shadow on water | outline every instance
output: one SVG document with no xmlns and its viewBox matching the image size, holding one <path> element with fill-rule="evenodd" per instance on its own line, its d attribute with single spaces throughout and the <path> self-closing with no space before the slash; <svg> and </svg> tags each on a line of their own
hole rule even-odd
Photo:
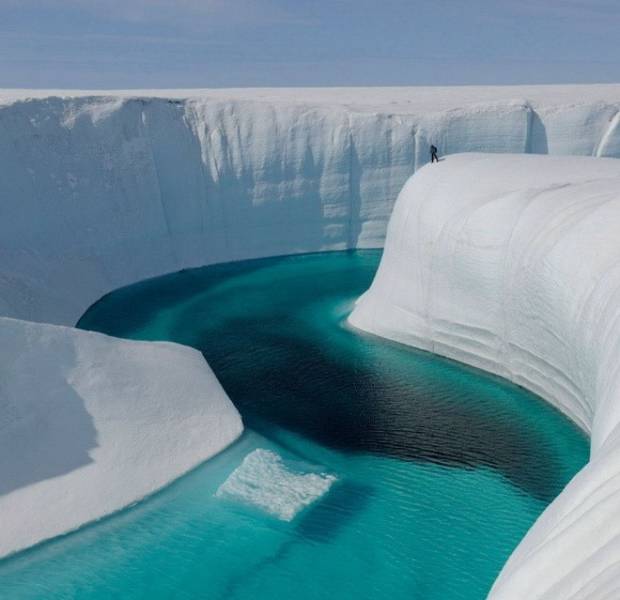
<svg viewBox="0 0 620 600">
<path fill-rule="evenodd" d="M 368 505 L 373 494 L 372 487 L 348 481 L 340 481 L 335 483 L 329 491 L 320 501 L 313 504 L 300 515 L 298 524 L 296 528 L 296 534 L 304 539 L 311 540 L 315 542 L 326 543 L 333 539 L 355 519 L 358 514 L 362 514 Z"/>
<path fill-rule="evenodd" d="M 105 297 L 84 316 L 79 325 L 135 339 L 170 340 L 200 349 L 241 414 L 247 429 L 253 433 L 247 444 L 211 462 L 204 472 L 223 478 L 262 435 L 267 445 L 310 465 L 322 465 L 339 478 L 328 492 L 286 523 L 237 508 L 205 503 L 206 484 L 198 476 L 190 488 L 179 485 L 179 495 L 162 503 L 165 519 L 156 518 L 143 539 L 139 529 L 122 526 L 123 538 L 150 550 L 137 564 L 129 553 L 126 561 L 145 583 L 132 597 L 156 597 L 148 592 L 161 589 L 160 597 L 205 597 L 205 589 L 214 598 L 280 597 L 292 589 L 296 597 L 457 598 L 484 598 L 500 568 L 536 517 L 587 458 L 587 441 L 570 423 L 538 398 L 500 379 L 431 354 L 394 344 L 341 326 L 348 307 L 372 282 L 381 253 L 354 251 L 267 259 L 185 271 L 132 286 Z M 161 528 L 176 514 L 181 526 L 172 519 L 165 537 Z M 112 564 L 106 577 L 115 578 L 119 570 Z M 116 553 L 103 547 L 105 562 Z M 64 570 L 51 566 L 54 576 Z"/>
<path fill-rule="evenodd" d="M 262 322 L 258 328 L 252 319 L 227 321 L 227 329 L 243 333 L 238 343 L 250 348 L 260 348 L 260 356 L 253 361 L 251 378 L 240 377 L 237 369 L 230 366 L 236 354 L 224 351 L 221 343 L 199 347 L 249 426 L 268 437 L 273 424 L 309 437 L 322 444 L 346 452 L 369 452 L 408 460 L 461 468 L 487 467 L 499 471 L 514 484 L 538 499 L 549 501 L 562 489 L 556 481 L 554 456 L 545 456 L 546 441 L 499 411 L 492 413 L 478 409 L 474 390 L 456 389 L 437 380 L 426 386 L 408 379 L 405 373 L 389 373 L 360 359 L 356 369 L 325 353 L 321 347 L 304 340 L 273 334 L 278 323 Z M 207 338 L 222 341 L 226 331 L 211 330 Z M 455 393 L 461 395 L 462 402 L 453 402 Z"/>
<path fill-rule="evenodd" d="M 372 495 L 372 487 L 364 485 L 343 481 L 334 484 L 327 494 L 307 508 L 297 517 L 298 523 L 295 529 L 295 535 L 279 545 L 275 553 L 265 557 L 250 568 L 245 570 L 239 578 L 230 581 L 219 597 L 228 599 L 234 598 L 237 592 L 246 588 L 249 581 L 260 578 L 263 573 L 271 568 L 277 569 L 279 564 L 284 564 L 293 549 L 301 543 L 326 544 L 338 537 L 339 533 L 347 527 L 357 516 L 362 514 L 369 503 Z"/>
<path fill-rule="evenodd" d="M 526 419 L 514 419 L 513 409 L 502 408 L 498 398 L 510 396 L 505 383 L 494 383 L 490 377 L 465 371 L 464 367 L 429 354 L 407 349 L 338 328 L 328 315 L 321 312 L 316 325 L 310 326 L 298 316 L 322 301 L 357 297 L 371 284 L 380 254 L 348 252 L 334 254 L 327 268 L 321 255 L 268 259 L 196 269 L 145 282 L 117 292 L 89 310 L 80 323 L 118 335 L 131 335 L 163 309 L 173 307 L 175 317 L 167 321 L 165 333 L 148 329 L 136 336 L 142 339 L 166 339 L 193 346 L 204 355 L 248 425 L 269 438 L 275 425 L 341 451 L 374 453 L 407 460 L 468 469 L 483 467 L 494 469 L 533 497 L 548 502 L 558 494 L 566 481 L 557 476 L 555 455 L 542 431 L 532 427 Z M 283 259 L 282 265 L 270 272 Z"/>
</svg>

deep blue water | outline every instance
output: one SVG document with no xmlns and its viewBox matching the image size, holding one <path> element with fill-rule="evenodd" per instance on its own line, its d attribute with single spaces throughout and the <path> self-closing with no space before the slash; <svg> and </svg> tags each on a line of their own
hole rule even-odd
<svg viewBox="0 0 620 600">
<path fill-rule="evenodd" d="M 247 432 L 230 448 L 147 501 L 82 530 L 0 562 L 0 598 L 82 598 L 331 599 L 388 599 L 469 600 L 484 598 L 503 563 L 542 510 L 587 460 L 588 440 L 572 423 L 537 397 L 498 378 L 430 354 L 406 348 L 348 329 L 344 322 L 354 300 L 369 286 L 381 255 L 378 251 L 358 251 L 257 260 L 189 270 L 137 284 L 111 293 L 88 310 L 78 326 L 128 338 L 175 341 L 201 349 L 243 417 Z M 215 497 L 214 492 L 255 448 L 265 448 L 311 471 L 326 471 L 339 478 L 331 490 L 287 523 L 248 504 Z"/>
</svg>

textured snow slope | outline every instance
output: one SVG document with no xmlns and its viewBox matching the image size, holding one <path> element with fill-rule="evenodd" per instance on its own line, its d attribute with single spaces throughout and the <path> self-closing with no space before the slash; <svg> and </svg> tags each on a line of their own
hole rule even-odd
<svg viewBox="0 0 620 600">
<path fill-rule="evenodd" d="M 53 536 L 66 532 L 141 499 L 224 448 L 242 432 L 242 424 L 237 412 L 199 352 L 176 344 L 133 342 L 69 328 L 0 318 L 0 557 Z"/>
<path fill-rule="evenodd" d="M 398 198 L 390 223 L 382 262 L 371 288 L 360 299 L 349 321 L 359 328 L 444 355 L 499 374 L 535 392 L 564 411 L 591 434 L 591 460 L 544 513 L 508 561 L 491 594 L 492 599 L 620 598 L 620 374 L 617 367 L 620 347 L 620 160 L 573 157 L 499 156 L 472 154 L 453 156 L 438 164 L 426 167 L 408 181 Z"/>
<path fill-rule="evenodd" d="M 360 246 L 381 246 L 394 199 L 413 170 L 427 162 L 429 145 L 432 140 L 443 154 L 467 151 L 604 155 L 620 156 L 620 85 L 594 86 L 268 90 L 223 90 L 114 93 L 58 92 L 62 97 L 49 97 L 49 92 L 0 91 L 0 315 L 73 325 L 84 309 L 108 291 L 143 278 L 192 266 L 249 257 Z"/>
</svg>

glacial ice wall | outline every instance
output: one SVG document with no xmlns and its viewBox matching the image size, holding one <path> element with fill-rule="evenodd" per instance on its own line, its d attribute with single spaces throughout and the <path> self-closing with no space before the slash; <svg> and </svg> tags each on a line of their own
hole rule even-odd
<svg viewBox="0 0 620 600">
<path fill-rule="evenodd" d="M 554 86 L 550 87 L 291 90 L 254 90 L 98 95 L 64 93 L 63 97 L 31 92 L 0 92 L 0 281 L 0 315 L 72 325 L 89 305 L 107 292 L 140 279 L 193 266 L 245 258 L 299 252 L 383 245 L 386 226 L 395 198 L 410 174 L 428 161 L 428 147 L 433 141 L 443 154 L 472 151 L 620 156 L 620 86 Z"/>
<path fill-rule="evenodd" d="M 0 316 L 72 326 L 88 307 L 108 291 L 148 277 L 215 262 L 296 252 L 382 246 L 394 199 L 411 173 L 427 163 L 429 142 L 436 143 L 442 155 L 470 151 L 620 156 L 620 85 L 594 86 L 233 90 L 122 92 L 0 91 Z M 11 319 L 0 319 L 0 338 L 8 357 L 6 370 L 20 357 L 23 380 L 0 384 L 0 406 L 14 408 L 19 401 L 27 402 L 28 359 L 33 376 L 41 370 L 61 382 L 71 362 L 45 349 L 52 346 L 46 340 L 74 335 L 76 344 L 93 345 L 78 368 L 85 373 L 92 369 L 105 373 L 99 393 L 103 399 L 117 374 L 116 366 L 99 358 L 114 355 L 90 339 L 91 334 L 25 323 L 7 326 Z M 142 388 L 141 351 L 125 355 L 137 374 L 123 376 L 124 392 Z M 134 487 L 125 499 L 84 516 L 87 521 L 140 498 L 145 488 Z M 173 459 L 163 484 L 186 470 L 182 459 L 175 469 Z M 203 402 L 217 406 L 218 392 L 205 388 Z M 57 401 L 52 392 L 39 396 L 41 415 L 45 415 L 45 403 Z M 181 353 L 176 358 L 180 370 L 196 358 Z M 196 446 L 195 461 L 211 455 L 201 446 Z M 231 411 L 228 422 L 232 432 L 239 415 Z M 218 430 L 204 432 L 221 440 Z M 77 478 L 70 489 L 82 489 Z M 168 419 L 165 409 L 156 418 Z M 43 529 L 31 539 L 47 535 Z"/>
<path fill-rule="evenodd" d="M 494 372 L 539 394 L 573 419 L 591 435 L 591 460 L 541 516 L 507 562 L 489 597 L 495 600 L 620 598 L 620 243 L 617 232 L 620 221 L 620 160 L 607 159 L 469 154 L 452 156 L 438 164 L 426 167 L 406 183 L 394 207 L 381 264 L 371 288 L 359 300 L 349 320 L 356 327 Z"/>
</svg>

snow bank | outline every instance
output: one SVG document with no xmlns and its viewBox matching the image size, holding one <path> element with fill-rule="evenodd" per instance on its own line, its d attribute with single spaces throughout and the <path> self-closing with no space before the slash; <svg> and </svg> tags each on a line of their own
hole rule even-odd
<svg viewBox="0 0 620 600">
<path fill-rule="evenodd" d="M 485 155 L 455 155 L 438 164 L 424 168 L 407 182 L 397 201 L 389 226 L 384 255 L 372 287 L 358 302 L 349 320 L 356 327 L 492 371 L 537 393 L 569 415 L 591 435 L 591 459 L 535 524 L 504 568 L 491 593 L 493 599 L 550 598 L 608 598 L 620 596 L 620 375 L 617 364 L 620 353 L 620 161 L 609 159 Z"/>
<path fill-rule="evenodd" d="M 76 528 L 139 500 L 223 449 L 241 434 L 242 428 L 240 417 L 199 352 L 176 344 L 127 341 L 69 328 L 0 318 L 0 512 L 1 518 L 0 557 Z"/>
</svg>

